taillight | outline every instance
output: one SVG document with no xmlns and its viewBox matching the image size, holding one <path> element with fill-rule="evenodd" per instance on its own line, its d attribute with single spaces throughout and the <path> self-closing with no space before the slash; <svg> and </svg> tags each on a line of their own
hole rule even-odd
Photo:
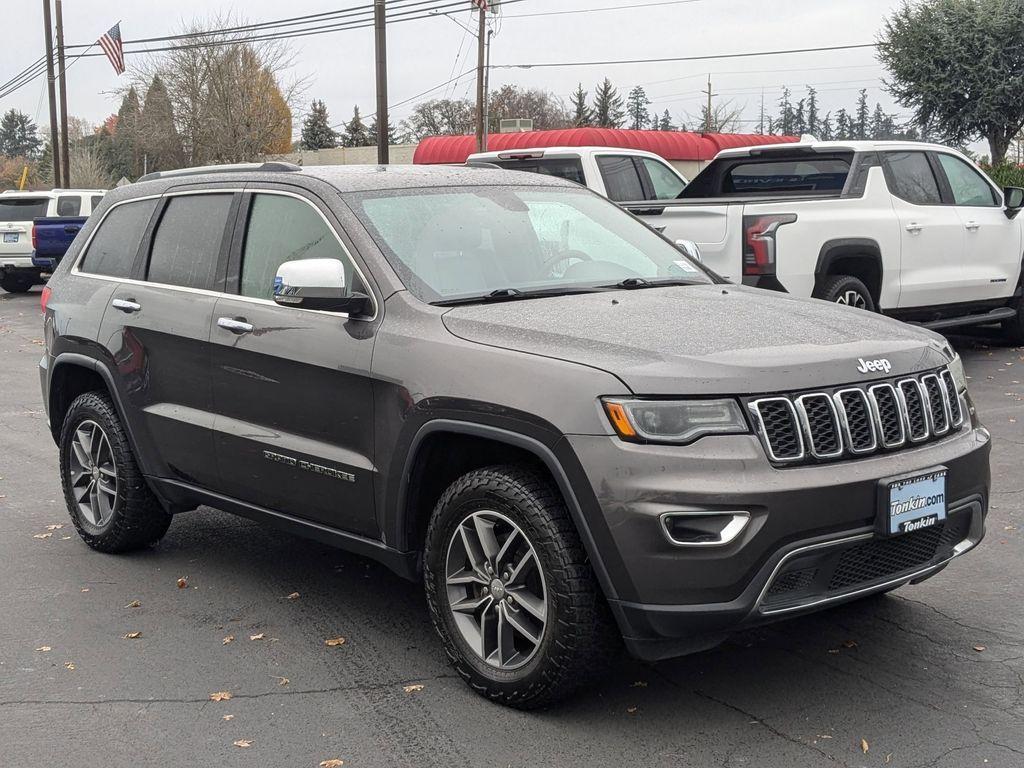
<svg viewBox="0 0 1024 768">
<path fill-rule="evenodd" d="M 776 271 L 776 232 L 780 226 L 795 222 L 798 217 L 794 214 L 775 214 L 758 216 L 743 216 L 744 239 L 743 244 L 743 275 L 748 276 L 773 275 Z"/>
<path fill-rule="evenodd" d="M 42 311 L 45 312 L 46 311 L 48 302 L 51 296 L 52 292 L 51 288 L 48 286 L 44 286 L 42 290 L 41 295 L 40 302 Z"/>
<path fill-rule="evenodd" d="M 35 250 L 37 249 L 37 230 L 36 225 L 33 224 L 31 231 L 31 241 L 32 249 Z"/>
</svg>

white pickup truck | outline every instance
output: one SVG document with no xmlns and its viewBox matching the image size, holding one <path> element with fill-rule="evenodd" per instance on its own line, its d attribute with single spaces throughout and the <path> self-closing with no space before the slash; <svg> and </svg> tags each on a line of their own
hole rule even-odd
<svg viewBox="0 0 1024 768">
<path fill-rule="evenodd" d="M 103 189 L 56 189 L 51 191 L 30 192 L 6 191 L 0 193 L 0 288 L 10 293 L 22 293 L 43 281 L 40 268 L 33 264 L 33 219 L 48 217 L 84 217 L 90 215 L 106 193 Z"/>
<path fill-rule="evenodd" d="M 602 146 L 582 146 L 521 149 L 478 153 L 468 156 L 467 165 L 481 164 L 494 165 L 507 169 L 545 174 L 567 179 L 588 187 L 615 202 L 658 200 L 671 200 L 677 198 L 687 184 L 687 179 L 661 157 L 651 152 Z"/>
<path fill-rule="evenodd" d="M 810 142 L 722 151 L 671 203 L 652 207 L 648 201 L 629 201 L 623 205 L 671 239 L 693 240 L 699 245 L 704 263 L 727 278 L 750 285 L 828 300 L 876 311 L 941 330 L 969 324 L 1002 322 L 1007 339 L 1024 344 L 1024 311 L 1021 290 L 1024 217 L 1016 217 L 1024 203 L 1024 188 L 999 189 L 976 165 L 960 153 L 945 146 L 907 142 Z"/>
</svg>

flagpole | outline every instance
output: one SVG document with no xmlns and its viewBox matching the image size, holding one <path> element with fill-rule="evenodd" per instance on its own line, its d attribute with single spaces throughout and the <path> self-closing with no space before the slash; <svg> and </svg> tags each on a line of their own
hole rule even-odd
<svg viewBox="0 0 1024 768">
<path fill-rule="evenodd" d="M 473 0 L 479 10 L 478 43 L 477 86 L 476 127 L 476 143 L 478 152 L 486 151 L 486 140 L 484 124 L 484 101 L 485 97 L 484 90 L 486 31 L 486 0 Z"/>
</svg>

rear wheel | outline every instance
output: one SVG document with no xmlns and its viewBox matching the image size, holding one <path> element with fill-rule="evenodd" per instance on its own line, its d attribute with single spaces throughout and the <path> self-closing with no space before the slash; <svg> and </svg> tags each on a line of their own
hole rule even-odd
<svg viewBox="0 0 1024 768">
<path fill-rule="evenodd" d="M 847 275 L 834 275 L 826 278 L 820 287 L 815 293 L 815 297 L 823 300 L 870 311 L 878 311 L 875 302 L 867 286 L 858 278 Z"/>
<path fill-rule="evenodd" d="M 4 274 L 0 279 L 0 288 L 9 293 L 24 293 L 29 291 L 34 284 L 32 279 L 17 275 L 11 274 Z"/>
<path fill-rule="evenodd" d="M 65 499 L 73 523 L 82 539 L 92 548 L 109 553 L 125 552 L 146 546 L 159 540 L 169 527 L 171 519 L 147 485 L 135 461 L 125 431 L 109 398 L 99 393 L 91 392 L 79 396 L 71 405 L 65 417 L 60 439 L 60 468 Z"/>
<path fill-rule="evenodd" d="M 561 496 L 542 475 L 518 466 L 497 466 L 470 472 L 451 485 L 437 504 L 428 530 L 425 563 L 426 591 L 433 621 L 453 666 L 475 691 L 494 701 L 521 709 L 537 708 L 560 699 L 605 670 L 605 662 L 617 646 L 614 625 Z"/>
</svg>

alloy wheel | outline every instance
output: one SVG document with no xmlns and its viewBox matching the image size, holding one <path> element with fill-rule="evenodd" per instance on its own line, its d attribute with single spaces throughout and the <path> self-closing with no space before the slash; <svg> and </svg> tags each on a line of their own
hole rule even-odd
<svg viewBox="0 0 1024 768">
<path fill-rule="evenodd" d="M 71 444 L 69 467 L 72 493 L 80 513 L 85 520 L 94 526 L 101 527 L 109 520 L 113 512 L 117 493 L 117 472 L 108 437 L 100 425 L 90 420 L 85 420 L 78 425 L 74 432 Z"/>
<path fill-rule="evenodd" d="M 495 511 L 482 510 L 468 514 L 456 528 L 449 543 L 445 567 L 446 591 L 451 615 L 463 638 L 477 656 L 491 666 L 504 670 L 512 670 L 524 665 L 533 657 L 543 640 L 548 611 L 545 580 L 541 563 L 532 545 L 519 526 L 507 517 Z"/>
<path fill-rule="evenodd" d="M 850 306 L 861 309 L 867 309 L 867 300 L 859 291 L 853 290 L 846 290 L 835 299 L 837 304 Z"/>
</svg>

